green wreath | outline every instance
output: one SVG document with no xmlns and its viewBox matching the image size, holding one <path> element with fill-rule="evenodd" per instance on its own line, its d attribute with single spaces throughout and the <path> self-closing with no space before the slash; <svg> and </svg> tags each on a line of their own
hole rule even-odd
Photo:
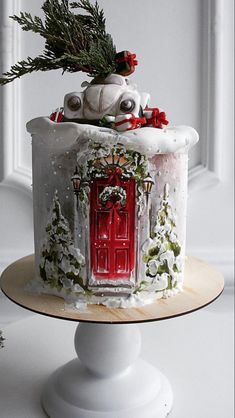
<svg viewBox="0 0 235 418">
<path fill-rule="evenodd" d="M 122 205 L 120 206 L 125 206 L 126 202 L 126 192 L 122 187 L 118 186 L 108 186 L 103 189 L 99 196 L 100 204 L 101 202 L 102 206 L 106 206 L 107 202 L 111 200 L 116 199 Z"/>
</svg>

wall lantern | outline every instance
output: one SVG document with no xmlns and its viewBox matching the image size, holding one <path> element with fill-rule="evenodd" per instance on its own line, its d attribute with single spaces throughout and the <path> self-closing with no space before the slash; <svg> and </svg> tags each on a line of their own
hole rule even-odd
<svg viewBox="0 0 235 418">
<path fill-rule="evenodd" d="M 154 184 L 154 182 L 150 174 L 148 173 L 146 178 L 143 181 L 143 185 L 144 191 L 147 196 L 151 193 L 152 187 Z"/>
<path fill-rule="evenodd" d="M 78 196 L 79 192 L 80 192 L 81 178 L 79 175 L 78 170 L 78 168 L 77 165 L 74 173 L 72 177 L 71 176 L 71 180 L 73 184 L 73 190 L 75 195 Z"/>
</svg>

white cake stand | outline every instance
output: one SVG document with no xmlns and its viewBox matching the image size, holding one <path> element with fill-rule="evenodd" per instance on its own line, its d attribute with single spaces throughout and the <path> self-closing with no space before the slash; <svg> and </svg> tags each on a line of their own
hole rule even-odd
<svg viewBox="0 0 235 418">
<path fill-rule="evenodd" d="M 207 305 L 217 298 L 223 292 L 224 282 L 223 277 L 215 268 L 200 260 L 190 257 L 186 261 L 185 283 L 184 292 L 169 299 L 159 300 L 152 304 L 140 308 L 122 309 L 113 309 L 91 304 L 85 312 L 65 311 L 63 299 L 54 296 L 31 294 L 25 290 L 25 286 L 33 277 L 33 256 L 28 256 L 10 265 L 2 274 L 1 287 L 7 297 L 22 307 L 38 313 L 58 318 L 80 322 L 75 333 L 75 347 L 78 357 L 61 367 L 52 374 L 44 388 L 42 396 L 42 406 L 47 415 L 52 418 L 165 418 L 169 413 L 172 407 L 173 399 L 172 389 L 166 377 L 154 367 L 139 357 L 141 346 L 141 337 L 137 323 L 167 319 L 192 312 Z M 164 340 L 158 343 L 164 344 Z"/>
</svg>

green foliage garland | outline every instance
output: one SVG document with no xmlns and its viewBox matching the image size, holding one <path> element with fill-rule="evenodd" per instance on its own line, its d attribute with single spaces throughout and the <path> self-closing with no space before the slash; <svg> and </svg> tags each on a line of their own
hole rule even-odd
<svg viewBox="0 0 235 418">
<path fill-rule="evenodd" d="M 82 183 L 86 184 L 93 178 L 107 178 L 109 175 L 107 169 L 115 169 L 115 167 L 120 167 L 122 171 L 121 176 L 126 179 L 133 178 L 136 180 L 137 188 L 137 194 L 138 214 L 141 214 L 144 205 L 143 200 L 143 180 L 147 175 L 148 169 L 146 157 L 138 152 L 133 150 L 126 149 L 123 144 L 119 143 L 113 145 L 109 144 L 102 144 L 98 142 L 95 142 L 90 145 L 88 150 L 78 158 L 78 163 L 80 175 L 82 179 Z M 86 191 L 82 186 L 79 196 L 80 201 L 86 206 L 89 200 L 88 198 L 89 188 Z"/>
<path fill-rule="evenodd" d="M 122 170 L 122 175 L 127 178 L 134 177 L 138 184 L 142 185 L 143 180 L 147 174 L 147 162 L 145 157 L 136 151 L 126 149 L 124 145 L 119 143 L 112 146 L 108 144 L 102 144 L 97 142 L 92 144 L 88 150 L 87 167 L 87 172 L 86 174 L 89 179 L 93 177 L 107 177 L 107 167 L 120 166 Z M 106 159 L 110 156 L 111 161 Z M 122 163 L 122 159 L 126 161 Z"/>
</svg>

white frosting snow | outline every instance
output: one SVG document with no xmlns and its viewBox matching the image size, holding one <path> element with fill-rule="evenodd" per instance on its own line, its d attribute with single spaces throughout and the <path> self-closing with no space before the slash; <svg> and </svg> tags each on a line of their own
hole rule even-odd
<svg viewBox="0 0 235 418">
<path fill-rule="evenodd" d="M 87 313 L 90 304 L 102 305 L 111 308 L 135 308 L 154 303 L 158 299 L 171 297 L 179 293 L 181 289 L 176 289 L 160 291 L 156 292 L 155 289 L 153 291 L 143 292 L 126 296 L 103 296 L 87 295 L 83 293 L 76 293 L 75 291 L 69 292 L 64 288 L 62 290 L 58 290 L 44 283 L 42 279 L 38 277 L 28 283 L 25 289 L 26 291 L 39 294 L 51 294 L 63 298 L 65 301 L 65 310 L 70 311 L 77 311 Z"/>
<path fill-rule="evenodd" d="M 186 152 L 198 142 L 199 136 L 195 129 L 187 126 L 168 127 L 163 129 L 149 127 L 145 127 L 120 133 L 112 129 L 71 122 L 56 123 L 45 117 L 40 117 L 34 119 L 27 123 L 27 130 L 32 134 L 39 134 L 43 139 L 44 135 L 48 138 L 48 131 L 50 135 L 50 145 L 55 148 L 55 142 L 58 150 L 73 144 L 75 139 L 79 142 L 84 142 L 90 139 L 97 142 L 103 142 L 105 132 L 105 141 L 110 141 L 110 144 L 119 142 L 125 144 L 126 148 L 134 149 L 139 152 L 144 154 L 148 157 L 158 154 L 172 153 L 177 152 Z M 63 140 L 66 136 L 66 142 Z"/>
</svg>

